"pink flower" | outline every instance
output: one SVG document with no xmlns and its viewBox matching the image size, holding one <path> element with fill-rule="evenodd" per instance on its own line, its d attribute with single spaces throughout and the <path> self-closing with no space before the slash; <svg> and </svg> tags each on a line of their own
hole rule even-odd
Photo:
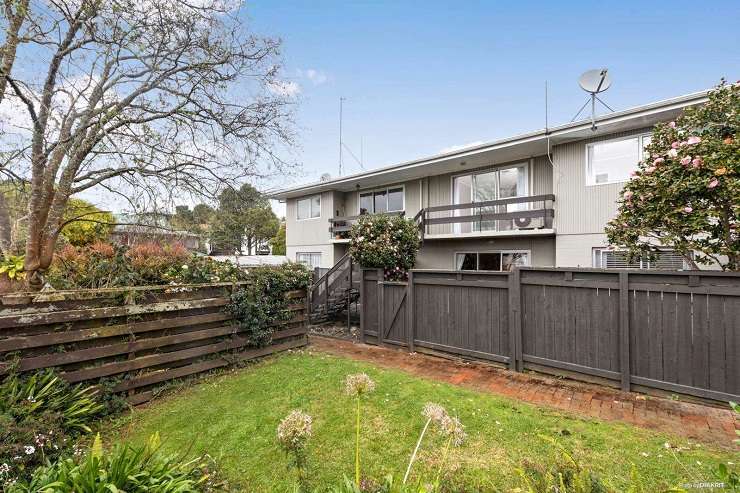
<svg viewBox="0 0 740 493">
<path fill-rule="evenodd" d="M 662 157 L 657 157 L 653 162 L 653 164 L 657 166 L 658 165 L 664 162 L 666 160 Z"/>
<path fill-rule="evenodd" d="M 676 123 L 675 121 L 671 121 L 669 124 L 669 127 L 674 128 L 676 128 Z"/>
<path fill-rule="evenodd" d="M 701 142 L 701 138 L 697 136 L 692 136 L 688 138 L 686 143 L 689 145 L 693 145 L 697 144 Z"/>
<path fill-rule="evenodd" d="M 677 157 L 678 153 L 679 152 L 675 149 L 670 149 L 667 154 L 669 157 L 673 157 L 673 158 Z"/>
<path fill-rule="evenodd" d="M 678 141 L 674 141 L 673 143 L 672 141 L 671 147 L 672 149 L 676 149 L 679 148 L 680 145 Z"/>
<path fill-rule="evenodd" d="M 647 168 L 645 170 L 646 175 L 647 174 L 652 174 L 656 169 L 655 165 Z"/>
<path fill-rule="evenodd" d="M 692 164 L 694 168 L 698 168 L 702 166 L 703 162 L 703 160 L 701 157 L 697 157 L 693 159 Z"/>
<path fill-rule="evenodd" d="M 631 200 L 631 199 L 633 196 L 633 192 L 631 191 L 625 191 L 623 195 L 624 199 L 627 200 Z"/>
<path fill-rule="evenodd" d="M 708 185 L 707 184 L 707 188 L 712 189 L 718 186 L 719 185 L 719 181 L 715 178 L 712 178 L 712 179 Z"/>
<path fill-rule="evenodd" d="M 680 161 L 683 166 L 687 166 L 691 163 L 692 159 L 692 157 L 691 156 L 687 156 L 683 158 Z"/>
<path fill-rule="evenodd" d="M 633 170 L 631 171 L 630 172 L 630 176 L 633 177 L 640 175 L 638 174 L 640 173 L 634 170 Z"/>
<path fill-rule="evenodd" d="M 693 212 L 693 208 L 689 206 L 685 206 L 683 210 L 684 212 L 689 213 Z"/>
</svg>

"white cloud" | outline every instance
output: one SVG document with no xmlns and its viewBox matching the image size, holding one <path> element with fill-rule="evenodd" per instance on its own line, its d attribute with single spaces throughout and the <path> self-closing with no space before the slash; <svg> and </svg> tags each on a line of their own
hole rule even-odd
<svg viewBox="0 0 740 493">
<path fill-rule="evenodd" d="M 320 70 L 311 68 L 307 69 L 298 69 L 297 72 L 298 76 L 308 79 L 311 82 L 316 86 L 324 84 L 329 81 L 329 76 L 324 72 Z"/>
<path fill-rule="evenodd" d="M 301 86 L 297 82 L 291 81 L 272 81 L 267 84 L 267 88 L 271 93 L 282 96 L 291 97 L 295 97 L 301 93 Z"/>
<path fill-rule="evenodd" d="M 460 145 L 456 145 L 447 147 L 440 150 L 440 153 L 449 153 L 459 151 L 478 146 L 485 143 L 482 141 L 475 141 Z"/>
</svg>

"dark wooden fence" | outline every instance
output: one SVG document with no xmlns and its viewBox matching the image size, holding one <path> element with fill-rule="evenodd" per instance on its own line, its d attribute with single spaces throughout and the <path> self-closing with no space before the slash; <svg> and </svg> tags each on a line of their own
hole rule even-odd
<svg viewBox="0 0 740 493">
<path fill-rule="evenodd" d="M 514 370 L 527 369 L 594 378 L 620 385 L 623 390 L 655 389 L 723 401 L 740 399 L 740 274 L 718 272 L 519 268 L 509 273 L 495 273 L 415 270 L 411 272 L 408 283 L 384 282 L 381 271 L 364 269 L 362 275 L 361 335 L 367 342 L 433 350 L 505 364 Z"/>
<path fill-rule="evenodd" d="M 290 320 L 276 325 L 271 346 L 256 348 L 248 347 L 247 341 L 224 310 L 231 293 L 238 285 L 223 283 L 191 286 L 163 286 L 91 290 L 59 291 L 34 295 L 14 294 L 0 297 L 0 376 L 15 364 L 21 372 L 54 367 L 70 382 L 98 382 L 103 378 L 116 379 L 115 390 L 126 393 L 129 401 L 135 405 L 148 401 L 165 382 L 228 366 L 238 362 L 305 345 L 307 313 L 306 292 L 300 291 L 288 292 Z"/>
</svg>

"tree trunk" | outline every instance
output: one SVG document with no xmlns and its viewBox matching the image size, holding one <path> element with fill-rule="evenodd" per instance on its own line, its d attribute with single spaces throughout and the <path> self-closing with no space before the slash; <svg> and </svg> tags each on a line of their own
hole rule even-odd
<svg viewBox="0 0 740 493">
<path fill-rule="evenodd" d="M 26 17 L 28 10 L 29 0 L 17 0 L 17 5 L 14 13 L 12 10 L 11 4 L 16 2 L 6 0 L 5 14 L 7 19 L 8 25 L 6 30 L 5 43 L 0 49 L 0 103 L 3 99 L 7 85 L 7 78 L 10 74 L 16 57 L 17 48 L 19 40 L 18 36 L 21 27 Z"/>
</svg>

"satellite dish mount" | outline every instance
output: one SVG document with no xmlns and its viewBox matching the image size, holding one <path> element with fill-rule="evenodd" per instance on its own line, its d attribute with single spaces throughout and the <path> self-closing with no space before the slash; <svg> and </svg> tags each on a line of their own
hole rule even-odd
<svg viewBox="0 0 740 493">
<path fill-rule="evenodd" d="M 594 131 L 598 128 L 595 123 L 596 109 L 596 101 L 600 102 L 604 107 L 613 112 L 614 110 L 601 99 L 598 96 L 598 94 L 607 90 L 611 86 L 611 81 L 608 75 L 608 68 L 590 70 L 582 74 L 579 80 L 579 84 L 582 89 L 590 94 L 589 98 L 578 111 L 571 121 L 572 122 L 576 120 L 587 106 L 591 103 L 591 130 Z"/>
</svg>

